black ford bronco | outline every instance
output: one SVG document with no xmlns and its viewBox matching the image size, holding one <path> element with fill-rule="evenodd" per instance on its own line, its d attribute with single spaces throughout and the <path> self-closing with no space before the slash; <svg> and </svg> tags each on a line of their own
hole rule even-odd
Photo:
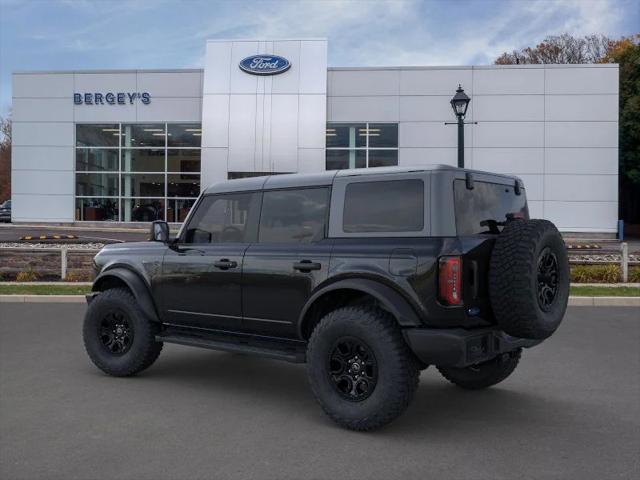
<svg viewBox="0 0 640 480">
<path fill-rule="evenodd" d="M 154 364 L 165 342 L 249 354 L 307 364 L 308 378 L 314 395 L 326 413 L 342 427 L 365 431 L 387 424 L 404 411 L 417 388 L 420 370 L 432 364 L 452 383 L 467 389 L 485 388 L 503 381 L 516 369 L 523 348 L 535 346 L 554 332 L 565 314 L 569 289 L 568 260 L 563 240 L 551 221 L 529 219 L 525 190 L 520 178 L 442 166 L 423 168 L 384 168 L 250 178 L 216 184 L 202 193 L 175 239 L 170 237 L 167 223 L 158 221 L 151 225 L 151 241 L 108 245 L 95 258 L 96 275 L 83 328 L 84 343 L 91 359 L 102 371 L 115 376 L 131 376 Z"/>
</svg>

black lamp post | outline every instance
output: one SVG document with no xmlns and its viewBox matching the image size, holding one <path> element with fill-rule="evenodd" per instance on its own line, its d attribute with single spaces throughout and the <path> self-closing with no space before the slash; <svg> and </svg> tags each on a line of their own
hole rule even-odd
<svg viewBox="0 0 640 480">
<path fill-rule="evenodd" d="M 450 102 L 453 110 L 457 118 L 458 132 L 458 168 L 464 168 L 464 118 L 471 99 L 467 96 L 461 86 L 460 84 L 454 96 Z"/>
</svg>

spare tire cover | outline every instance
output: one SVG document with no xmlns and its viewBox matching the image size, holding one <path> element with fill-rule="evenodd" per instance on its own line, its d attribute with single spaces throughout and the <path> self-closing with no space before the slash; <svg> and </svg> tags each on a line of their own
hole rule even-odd
<svg viewBox="0 0 640 480">
<path fill-rule="evenodd" d="M 554 224 L 546 220 L 513 220 L 508 222 L 496 240 L 491 256 L 489 276 L 489 289 L 491 305 L 498 325 L 509 335 L 531 339 L 543 339 L 549 337 L 558 327 L 565 313 L 568 301 L 570 278 L 567 252 L 562 237 Z"/>
</svg>

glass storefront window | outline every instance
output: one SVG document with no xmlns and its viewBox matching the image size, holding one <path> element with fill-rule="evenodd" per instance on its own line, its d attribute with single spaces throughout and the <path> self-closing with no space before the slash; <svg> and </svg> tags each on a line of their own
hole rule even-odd
<svg viewBox="0 0 640 480">
<path fill-rule="evenodd" d="M 356 123 L 352 124 L 338 123 L 328 123 L 326 129 L 326 170 L 360 168 L 388 166 L 398 165 L 398 125 L 385 123 Z"/>
<path fill-rule="evenodd" d="M 76 184 L 76 205 L 75 218 L 79 221 L 148 221 L 167 218 L 170 222 L 182 222 L 200 192 L 201 144 L 201 123 L 168 123 L 117 124 L 76 124 L 75 166 Z"/>
<path fill-rule="evenodd" d="M 335 170 L 359 168 L 366 168 L 366 150 L 326 150 L 326 170 Z"/>
<path fill-rule="evenodd" d="M 169 199 L 167 205 L 167 222 L 184 222 L 190 210 L 194 206 L 195 200 L 193 199 Z"/>
<path fill-rule="evenodd" d="M 122 196 L 149 197 L 165 197 L 165 178 L 164 174 L 122 174 Z"/>
<path fill-rule="evenodd" d="M 76 176 L 76 196 L 91 196 L 89 197 L 102 196 L 108 197 L 110 196 L 118 196 L 118 175 L 109 173 L 78 173 Z"/>
<path fill-rule="evenodd" d="M 200 173 L 201 153 L 200 149 L 169 149 L 167 152 L 167 172 Z"/>
<path fill-rule="evenodd" d="M 122 172 L 165 172 L 165 149 L 122 149 Z"/>
<path fill-rule="evenodd" d="M 76 127 L 76 146 L 83 147 L 116 147 L 119 145 L 120 129 L 119 124 L 78 124 Z"/>
<path fill-rule="evenodd" d="M 200 124 L 168 124 L 168 147 L 201 147 L 201 141 L 202 129 Z"/>
<path fill-rule="evenodd" d="M 355 148 L 366 147 L 366 136 L 365 134 L 366 124 L 348 124 L 332 123 L 327 125 L 326 130 L 326 144 L 327 148 L 335 147 L 348 148 Z"/>
<path fill-rule="evenodd" d="M 368 148 L 398 148 L 398 124 L 386 124 L 370 123 L 368 126 Z"/>
<path fill-rule="evenodd" d="M 117 221 L 119 217 L 118 200 L 117 198 L 77 198 L 75 206 L 75 217 L 76 221 Z"/>
<path fill-rule="evenodd" d="M 375 150 L 371 149 L 368 153 L 368 167 L 374 167 L 397 166 L 398 162 L 398 150 Z"/>
<path fill-rule="evenodd" d="M 122 125 L 122 147 L 165 147 L 166 131 L 165 124 L 128 124 Z"/>
<path fill-rule="evenodd" d="M 282 175 L 280 174 L 295 173 L 293 172 L 241 172 L 231 171 L 227 173 L 228 180 L 246 178 L 251 178 L 263 176 Z"/>
<path fill-rule="evenodd" d="M 167 197 L 197 197 L 200 192 L 200 175 L 180 174 L 167 174 Z"/>
<path fill-rule="evenodd" d="M 165 220 L 165 198 L 122 198 L 122 213 L 123 217 L 122 221 L 131 222 L 148 222 L 156 220 Z"/>
<path fill-rule="evenodd" d="M 78 148 L 76 151 L 76 171 L 113 171 L 117 172 L 119 170 L 118 161 L 119 156 L 118 149 L 90 148 Z"/>
</svg>

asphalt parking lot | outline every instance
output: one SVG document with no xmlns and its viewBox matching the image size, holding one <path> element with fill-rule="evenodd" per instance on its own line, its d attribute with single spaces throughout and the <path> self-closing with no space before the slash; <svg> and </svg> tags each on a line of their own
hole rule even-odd
<svg viewBox="0 0 640 480">
<path fill-rule="evenodd" d="M 497 479 L 532 478 L 620 479 L 640 478 L 640 313 L 634 308 L 572 307 L 558 333 L 539 347 L 525 352 L 516 374 L 496 388 L 469 393 L 447 384 L 432 367 L 423 373 L 416 399 L 403 417 L 383 430 L 364 434 L 341 430 L 328 420 L 315 403 L 306 384 L 304 366 L 167 344 L 157 363 L 138 377 L 121 379 L 107 377 L 89 364 L 80 337 L 83 304 L 0 304 L 0 479 L 163 479 L 167 478 L 264 479 Z"/>
</svg>

